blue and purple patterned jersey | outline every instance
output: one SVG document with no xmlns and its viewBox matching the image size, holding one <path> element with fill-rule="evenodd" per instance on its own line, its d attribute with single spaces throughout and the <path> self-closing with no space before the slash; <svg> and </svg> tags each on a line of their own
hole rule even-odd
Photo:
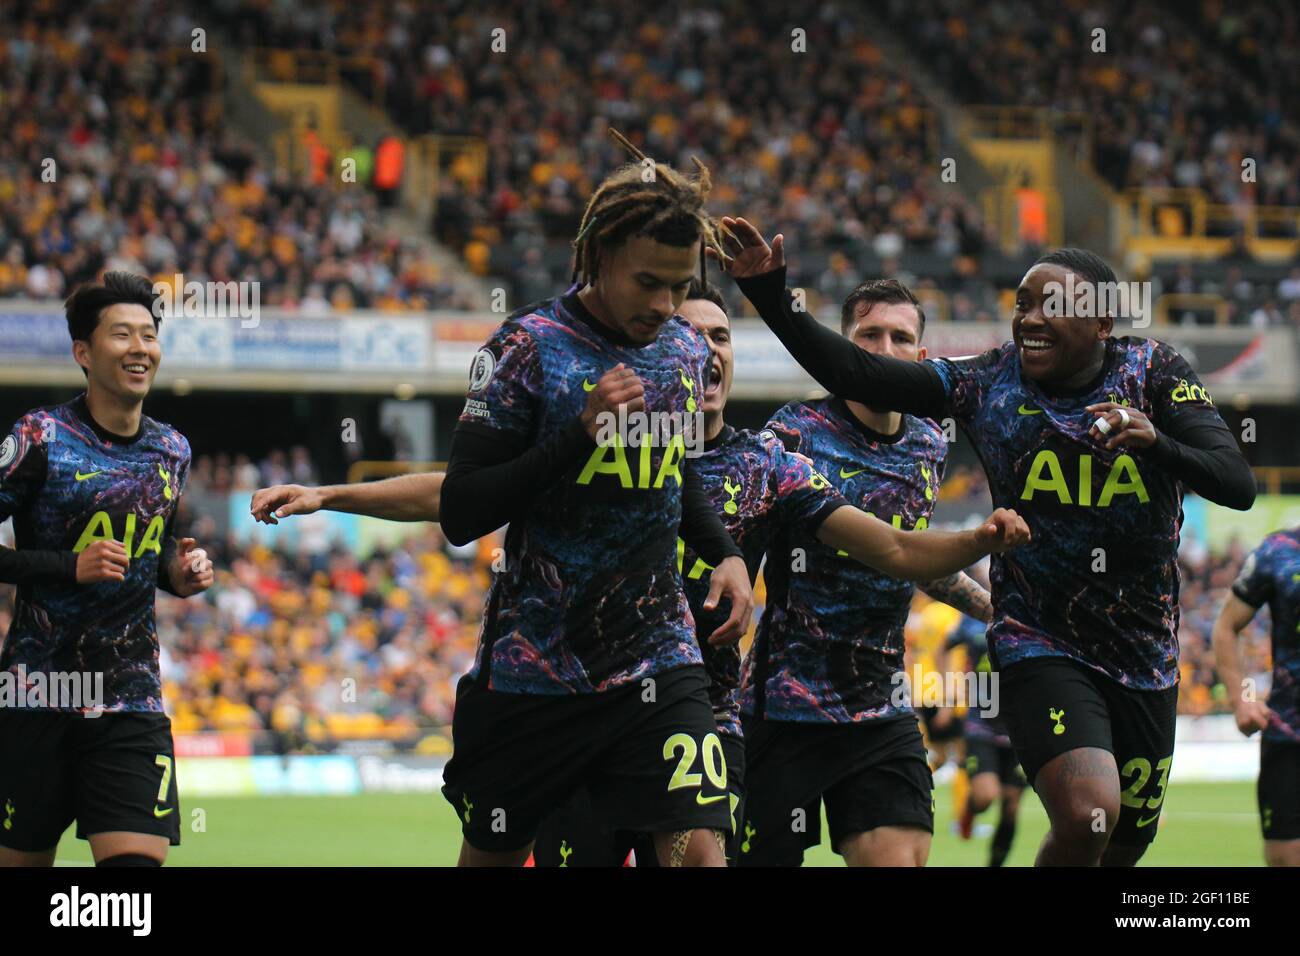
<svg viewBox="0 0 1300 956">
<path fill-rule="evenodd" d="M 896 674 L 903 671 L 904 626 L 915 586 L 878 572 L 825 545 L 801 528 L 782 528 L 770 541 L 765 570 L 768 601 L 742 675 L 742 709 L 771 720 L 846 722 L 888 717 L 911 711 L 910 702 L 895 702 Z M 927 528 L 941 480 L 947 444 L 935 423 L 907 415 L 897 436 L 881 436 L 862 425 L 840 399 L 830 399 L 790 403 L 778 411 L 767 424 L 790 449 L 808 457 L 851 504 L 905 531 Z"/>
<path fill-rule="evenodd" d="M 127 439 L 109 434 L 93 422 L 82 397 L 66 404 L 33 410 L 18 420 L 0 448 L 0 520 L 13 516 L 16 548 L 79 553 L 97 540 L 115 539 L 123 543 L 130 559 L 124 580 L 79 585 L 75 581 L 24 583 L 18 586 L 13 619 L 0 658 L 1 669 L 27 675 L 56 673 L 102 675 L 105 711 L 163 711 L 154 609 L 160 558 L 190 469 L 190 444 L 176 429 L 144 416 L 137 436 Z"/>
<path fill-rule="evenodd" d="M 489 687 L 506 692 L 544 694 L 599 693 L 679 666 L 702 663 L 694 626 L 678 573 L 676 549 L 687 448 L 680 430 L 673 438 L 624 447 L 622 437 L 598 446 L 544 490 L 529 513 L 509 523 L 505 568 L 495 576 L 487 600 L 474 675 L 490 653 Z M 569 428 L 580 416 L 599 377 L 620 363 L 637 374 L 644 385 L 646 413 L 676 416 L 658 420 L 669 425 L 695 413 L 710 352 L 703 337 L 678 315 L 666 322 L 655 342 L 642 348 L 615 342 L 574 294 L 549 300 L 505 321 L 475 356 L 466 405 L 458 425 L 526 448 Z"/>
<path fill-rule="evenodd" d="M 722 434 L 706 444 L 705 453 L 691 464 L 732 539 L 743 552 L 752 583 L 757 576 L 771 535 L 780 528 L 800 528 L 812 535 L 824 519 L 847 502 L 814 467 L 807 457 L 789 452 L 772 431 L 737 430 L 725 425 Z M 727 620 L 726 601 L 712 612 L 702 609 L 709 592 L 711 567 L 679 538 L 678 545 L 683 583 L 696 623 L 698 639 L 711 682 L 709 693 L 719 731 L 741 738 L 739 691 L 741 661 L 739 645 L 708 646 L 707 637 Z"/>
<path fill-rule="evenodd" d="M 1109 450 L 1088 432 L 1098 415 L 1085 411 L 1088 405 L 1110 401 L 1142 411 L 1159 430 L 1170 415 L 1217 415 L 1211 400 L 1184 359 L 1169 346 L 1148 338 L 1108 338 L 1103 366 L 1092 383 L 1067 395 L 1049 395 L 1022 374 L 1017 350 L 1011 341 L 978 357 L 934 361 L 948 393 L 949 408 L 983 461 L 994 507 L 1015 508 L 1031 527 L 1032 543 L 992 558 L 991 578 L 994 620 L 989 637 L 995 666 L 1001 669 L 1024 659 L 1057 656 L 1077 660 L 1135 689 L 1163 689 L 1177 684 L 1178 572 L 1176 558 L 1182 515 L 1182 484 L 1152 460 L 1148 450 L 1122 447 Z"/>
<path fill-rule="evenodd" d="M 1247 558 L 1232 588 L 1233 593 L 1242 601 L 1256 608 L 1268 603 L 1270 609 L 1273 665 L 1271 687 L 1266 704 L 1277 716 L 1262 733 L 1265 738 L 1278 741 L 1295 742 L 1300 739 L 1300 528 L 1277 532 L 1267 537 Z"/>
</svg>

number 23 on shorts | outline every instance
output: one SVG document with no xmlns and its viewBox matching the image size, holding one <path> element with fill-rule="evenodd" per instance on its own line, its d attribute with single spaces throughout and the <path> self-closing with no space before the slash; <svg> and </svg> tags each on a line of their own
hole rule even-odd
<svg viewBox="0 0 1300 956">
<path fill-rule="evenodd" d="M 1146 786 L 1152 775 L 1152 764 L 1147 758 L 1135 757 L 1126 762 L 1120 772 L 1121 778 L 1133 777 L 1132 782 L 1121 792 L 1121 805 L 1140 811 L 1145 810 L 1155 811 L 1146 817 L 1139 817 L 1136 823 L 1136 827 L 1143 827 L 1154 821 L 1158 816 L 1165 794 L 1168 775 L 1173 756 L 1166 756 L 1154 766 L 1159 775 L 1156 784 L 1157 793 L 1153 796 L 1145 799 L 1139 795 Z"/>
</svg>

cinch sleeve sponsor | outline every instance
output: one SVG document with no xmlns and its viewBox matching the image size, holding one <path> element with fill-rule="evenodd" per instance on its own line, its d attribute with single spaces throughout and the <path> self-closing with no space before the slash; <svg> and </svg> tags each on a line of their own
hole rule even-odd
<svg viewBox="0 0 1300 956">
<path fill-rule="evenodd" d="M 1152 353 L 1150 368 L 1149 393 L 1157 427 L 1174 415 L 1179 415 L 1194 411 L 1219 416 L 1210 395 L 1186 360 L 1170 346 L 1164 343 L 1156 343 Z"/>
</svg>

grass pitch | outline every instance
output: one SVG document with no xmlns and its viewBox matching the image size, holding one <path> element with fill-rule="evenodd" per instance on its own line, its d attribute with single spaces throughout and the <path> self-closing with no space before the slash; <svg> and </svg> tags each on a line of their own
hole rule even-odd
<svg viewBox="0 0 1300 956">
<path fill-rule="evenodd" d="M 349 797 L 187 798 L 182 788 L 183 844 L 171 850 L 167 864 L 185 866 L 419 866 L 455 864 L 460 844 L 458 819 L 440 794 L 367 794 Z M 1255 866 L 1264 864 L 1253 782 L 1171 785 L 1156 840 L 1142 865 L 1189 866 Z M 989 836 L 963 841 L 951 831 L 954 812 L 950 787 L 938 787 L 936 831 L 929 866 L 983 866 L 987 860 Z M 1030 866 L 1046 825 L 1046 815 L 1033 791 L 1025 792 L 1016 840 L 1007 865 Z M 59 844 L 59 865 L 88 865 L 91 861 L 88 843 L 76 839 L 71 829 Z M 825 843 L 806 855 L 806 865 L 840 866 L 840 860 Z M 996 806 L 978 818 L 977 823 L 996 824 Z M 195 833 L 196 810 L 202 810 L 203 831 Z"/>
</svg>

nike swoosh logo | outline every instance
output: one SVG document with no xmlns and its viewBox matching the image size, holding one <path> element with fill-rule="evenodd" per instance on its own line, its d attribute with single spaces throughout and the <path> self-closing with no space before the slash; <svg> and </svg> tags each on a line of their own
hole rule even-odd
<svg viewBox="0 0 1300 956">
<path fill-rule="evenodd" d="M 593 391 L 596 386 L 594 383 L 590 383 L 584 376 L 584 379 L 582 385 L 584 392 L 589 392 Z"/>
<path fill-rule="evenodd" d="M 87 474 L 83 474 L 78 470 L 74 476 L 76 481 L 84 481 L 97 475 L 101 474 L 102 470 L 98 470 Z"/>
<path fill-rule="evenodd" d="M 1042 414 L 1042 409 L 1029 409 L 1022 403 L 1017 410 L 1020 415 L 1027 415 Z"/>
<path fill-rule="evenodd" d="M 1148 825 L 1158 819 L 1159 815 L 1158 813 L 1147 819 L 1139 819 L 1136 823 L 1136 827 L 1140 828 Z"/>
<path fill-rule="evenodd" d="M 160 809 L 156 804 L 153 811 L 156 818 L 161 819 L 173 812 L 174 808 Z"/>
<path fill-rule="evenodd" d="M 841 467 L 840 472 L 840 477 L 843 479 L 847 479 L 866 471 L 868 469 L 860 469 L 852 471 L 847 471 Z"/>
<path fill-rule="evenodd" d="M 708 805 L 728 798 L 729 794 L 726 793 L 710 797 L 706 797 L 701 793 L 697 793 L 696 800 L 699 805 Z"/>
</svg>

